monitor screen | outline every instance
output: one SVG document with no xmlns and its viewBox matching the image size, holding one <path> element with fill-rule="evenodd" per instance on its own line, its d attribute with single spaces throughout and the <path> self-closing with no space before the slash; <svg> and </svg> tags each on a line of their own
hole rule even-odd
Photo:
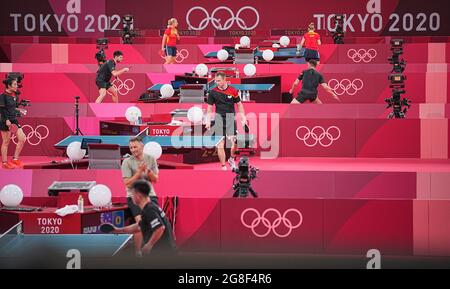
<svg viewBox="0 0 450 289">
<path fill-rule="evenodd" d="M 181 89 L 179 88 L 183 85 L 187 83 L 184 81 L 171 81 L 171 86 L 172 84 L 173 89 Z"/>
<path fill-rule="evenodd" d="M 101 139 L 89 138 L 83 138 L 81 144 L 81 149 L 89 150 L 88 149 L 88 144 L 91 143 L 98 143 L 96 144 L 102 143 L 102 140 Z"/>
</svg>

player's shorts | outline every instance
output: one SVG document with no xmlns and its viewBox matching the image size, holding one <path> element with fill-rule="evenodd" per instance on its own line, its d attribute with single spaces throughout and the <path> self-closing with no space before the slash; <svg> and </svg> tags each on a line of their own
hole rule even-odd
<svg viewBox="0 0 450 289">
<path fill-rule="evenodd" d="M 113 86 L 112 85 L 110 82 L 108 82 L 100 80 L 96 80 L 96 84 L 98 88 L 99 89 L 103 89 L 101 88 L 108 89 Z"/>
<path fill-rule="evenodd" d="M 226 116 L 219 116 L 221 115 L 217 116 L 216 117 L 214 121 L 214 126 L 213 128 L 215 137 L 216 136 L 236 136 L 237 132 L 237 126 L 234 117 L 232 119 L 227 119 Z"/>
<path fill-rule="evenodd" d="M 166 46 L 165 49 L 165 54 L 166 56 L 170 56 L 175 57 L 177 54 L 177 48 L 174 46 Z"/>
<path fill-rule="evenodd" d="M 297 96 L 296 99 L 298 102 L 303 103 L 308 100 L 311 102 L 314 102 L 317 98 L 317 94 L 308 94 L 301 91 L 300 91 Z"/>
<path fill-rule="evenodd" d="M 306 48 L 304 53 L 304 57 L 306 61 L 308 61 L 312 59 L 318 61 L 320 60 L 320 56 L 318 51 L 316 50 Z"/>
<path fill-rule="evenodd" d="M 7 120 L 3 121 L 4 120 L 0 121 L 0 131 L 10 131 L 10 128 L 6 125 L 6 121 Z M 21 127 L 17 120 L 16 119 L 14 120 L 10 120 L 11 123 L 16 125 L 18 128 L 22 128 Z"/>
</svg>

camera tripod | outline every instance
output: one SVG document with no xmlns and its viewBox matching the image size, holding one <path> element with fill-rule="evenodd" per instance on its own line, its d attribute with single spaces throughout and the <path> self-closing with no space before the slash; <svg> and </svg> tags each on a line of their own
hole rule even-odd
<svg viewBox="0 0 450 289">
<path fill-rule="evenodd" d="M 254 191 L 250 183 L 251 182 L 238 182 L 240 183 L 236 183 L 233 187 L 234 191 L 233 197 L 235 198 L 237 197 L 242 198 L 247 198 L 249 191 L 253 197 L 256 198 L 258 197 L 257 193 Z M 235 177 L 238 178 L 239 176 Z"/>
<path fill-rule="evenodd" d="M 80 97 L 79 96 L 75 96 L 75 132 L 74 130 L 73 135 L 83 135 L 79 127 L 79 101 Z"/>
</svg>

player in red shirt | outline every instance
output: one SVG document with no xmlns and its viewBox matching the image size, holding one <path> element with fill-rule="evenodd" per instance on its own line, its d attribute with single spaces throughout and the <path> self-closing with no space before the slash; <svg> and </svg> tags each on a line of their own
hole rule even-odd
<svg viewBox="0 0 450 289">
<path fill-rule="evenodd" d="M 304 56 L 306 61 L 308 61 L 312 59 L 317 61 L 319 64 L 320 58 L 319 53 L 318 51 L 321 44 L 320 36 L 319 34 L 315 32 L 315 28 L 313 23 L 310 23 L 308 27 L 308 32 L 304 34 L 304 36 L 302 40 L 301 41 L 300 45 L 305 47 L 305 52 Z"/>
<path fill-rule="evenodd" d="M 165 30 L 162 42 L 162 50 L 164 53 L 166 61 L 164 64 L 171 64 L 175 63 L 175 59 L 177 54 L 177 47 L 176 49 L 177 40 L 180 40 L 180 38 L 177 27 L 178 27 L 178 23 L 176 19 L 172 18 L 168 20 L 168 25 L 166 30 Z"/>
</svg>

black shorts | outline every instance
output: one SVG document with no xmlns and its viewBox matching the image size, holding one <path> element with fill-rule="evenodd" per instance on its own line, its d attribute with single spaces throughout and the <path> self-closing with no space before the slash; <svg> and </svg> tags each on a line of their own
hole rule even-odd
<svg viewBox="0 0 450 289">
<path fill-rule="evenodd" d="M 106 82 L 101 80 L 96 80 L 96 84 L 98 88 L 99 89 L 106 88 L 104 89 L 108 89 L 113 86 L 112 85 L 110 82 Z"/>
<path fill-rule="evenodd" d="M 127 203 L 129 211 L 130 214 L 133 219 L 137 216 L 141 215 L 141 208 L 136 205 L 133 201 L 131 197 L 127 197 Z M 159 206 L 158 202 L 158 198 L 155 196 L 150 196 L 150 198 L 151 202 Z"/>
<path fill-rule="evenodd" d="M 10 128 L 6 125 L 6 121 L 2 120 L 1 122 L 0 120 L 0 131 L 10 131 Z M 19 128 L 21 128 L 20 124 L 18 123 L 17 119 L 13 120 L 10 120 L 11 123 L 16 125 Z"/>
<path fill-rule="evenodd" d="M 168 56 L 176 57 L 177 53 L 177 48 L 174 46 L 166 46 L 164 50 L 165 51 L 165 55 Z"/>
<path fill-rule="evenodd" d="M 233 120 L 227 120 L 225 116 L 219 116 L 215 118 L 214 122 L 214 126 L 213 128 L 215 137 L 216 136 L 236 136 L 237 132 L 237 129 L 236 122 L 233 117 Z"/>
<path fill-rule="evenodd" d="M 307 94 L 301 91 L 300 91 L 297 96 L 296 99 L 298 102 L 303 103 L 308 100 L 311 102 L 315 101 L 317 98 L 317 94 Z"/>
<path fill-rule="evenodd" d="M 306 48 L 304 53 L 304 57 L 306 61 L 308 61 L 312 59 L 318 61 L 320 60 L 319 52 L 317 50 L 309 49 Z"/>
</svg>

